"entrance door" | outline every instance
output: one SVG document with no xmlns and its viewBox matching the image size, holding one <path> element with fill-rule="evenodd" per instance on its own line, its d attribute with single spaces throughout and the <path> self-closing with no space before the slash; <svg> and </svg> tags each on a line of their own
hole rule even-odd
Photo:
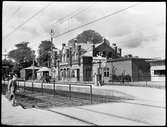
<svg viewBox="0 0 167 127">
<path fill-rule="evenodd" d="M 80 79 L 80 71 L 81 70 L 77 69 L 77 81 L 81 80 Z"/>
<path fill-rule="evenodd" d="M 83 68 L 83 81 L 92 81 L 92 66 L 88 65 L 84 65 Z"/>
</svg>

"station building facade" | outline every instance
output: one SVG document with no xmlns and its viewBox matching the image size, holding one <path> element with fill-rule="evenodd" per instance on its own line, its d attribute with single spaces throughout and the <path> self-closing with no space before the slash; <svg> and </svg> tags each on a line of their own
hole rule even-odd
<svg viewBox="0 0 167 127">
<path fill-rule="evenodd" d="M 93 65 L 94 67 L 93 60 L 99 55 L 103 56 L 101 57 L 112 58 L 117 58 L 121 56 L 120 52 L 118 52 L 116 53 L 114 49 L 110 47 L 110 45 L 105 42 L 105 39 L 103 42 L 95 45 L 90 42 L 86 43 L 80 43 L 80 44 L 73 42 L 67 44 L 69 45 L 62 44 L 61 57 L 59 65 L 60 78 L 59 78 L 60 80 L 69 81 L 75 81 L 73 82 L 80 81 L 89 81 L 89 82 L 93 81 L 93 72 L 94 70 Z M 121 50 L 120 48 L 119 51 Z"/>
<path fill-rule="evenodd" d="M 113 81 L 118 81 L 122 80 L 121 77 L 124 77 L 124 80 L 133 81 L 149 81 L 150 79 L 150 65 L 146 60 L 148 59 L 140 58 L 126 58 L 122 57 L 121 50 L 121 48 L 119 48 L 114 44 L 110 46 L 104 39 L 103 42 L 102 42 L 98 44 L 94 44 L 90 42 L 86 43 L 77 43 L 76 40 L 73 40 L 67 44 L 62 44 L 62 48 L 59 55 L 59 60 L 56 67 L 58 72 L 57 73 L 57 80 L 63 81 L 78 82 L 95 82 L 96 78 L 100 78 L 103 83 Z"/>
</svg>

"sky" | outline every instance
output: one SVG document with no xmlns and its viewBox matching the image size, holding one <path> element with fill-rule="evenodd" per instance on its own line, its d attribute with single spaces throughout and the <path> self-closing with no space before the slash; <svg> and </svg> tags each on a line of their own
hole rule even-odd
<svg viewBox="0 0 167 127">
<path fill-rule="evenodd" d="M 166 7 L 165 2 L 24 2 L 17 2 L 7 1 L 3 2 L 2 25 L 2 53 L 5 54 L 5 49 L 7 53 L 16 48 L 14 45 L 24 41 L 30 42 L 28 46 L 35 50 L 38 56 L 38 47 L 41 42 L 45 40 L 50 40 L 50 30 L 53 29 L 54 31 L 54 36 L 53 43 L 58 49 L 62 49 L 62 42 L 67 44 L 70 39 L 74 38 L 85 30 L 93 30 L 97 32 L 110 41 L 110 44 L 115 43 L 118 47 L 122 48 L 122 55 L 130 54 L 144 58 L 155 58 L 159 57 L 163 59 L 167 57 L 165 55 L 166 45 L 165 41 L 166 37 L 165 35 L 166 31 Z M 119 13 L 115 14 L 91 24 L 85 26 L 57 37 L 57 35 L 61 34 L 69 30 L 90 22 L 97 19 L 109 14 L 114 13 L 122 9 L 124 9 L 134 4 L 138 4 Z"/>
</svg>

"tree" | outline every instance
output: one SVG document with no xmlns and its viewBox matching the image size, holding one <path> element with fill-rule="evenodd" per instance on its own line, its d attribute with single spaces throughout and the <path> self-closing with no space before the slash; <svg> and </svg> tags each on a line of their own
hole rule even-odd
<svg viewBox="0 0 167 127">
<path fill-rule="evenodd" d="M 87 43 L 87 41 L 92 42 L 93 40 L 93 44 L 101 43 L 103 39 L 103 37 L 98 33 L 93 30 L 88 30 L 84 31 L 75 38 L 77 39 L 78 43 Z"/>
<path fill-rule="evenodd" d="M 103 41 L 103 37 L 98 33 L 93 30 L 85 30 L 87 31 L 83 31 L 81 34 L 77 35 L 76 40 L 77 38 L 77 43 L 82 43 L 93 42 L 93 44 L 97 44 L 102 42 Z M 72 39 L 68 42 L 70 43 L 74 43 L 74 39 Z M 107 43 L 110 42 L 106 39 L 105 39 Z"/>
<path fill-rule="evenodd" d="M 51 53 L 50 55 L 51 51 L 50 53 L 52 47 L 54 47 L 53 43 L 50 41 L 44 40 L 46 41 L 41 41 L 41 43 L 38 48 L 38 56 L 37 60 L 40 66 L 48 66 L 48 62 L 49 64 L 51 60 Z"/>
<path fill-rule="evenodd" d="M 19 72 L 20 69 L 27 67 L 32 65 L 33 57 L 33 52 L 30 47 L 28 47 L 29 42 L 23 42 L 19 43 L 15 45 L 16 47 L 16 49 L 12 50 L 8 53 L 8 57 L 12 59 L 16 62 L 14 66 L 14 70 L 17 72 Z"/>
<path fill-rule="evenodd" d="M 2 61 L 2 77 L 4 78 L 8 76 L 11 71 L 12 73 L 12 69 L 14 65 L 14 62 L 11 60 L 5 59 L 3 60 Z"/>
</svg>

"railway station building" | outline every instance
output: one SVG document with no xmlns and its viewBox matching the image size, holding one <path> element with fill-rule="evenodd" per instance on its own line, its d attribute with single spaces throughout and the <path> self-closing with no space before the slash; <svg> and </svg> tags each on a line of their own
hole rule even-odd
<svg viewBox="0 0 167 127">
<path fill-rule="evenodd" d="M 63 43 L 62 48 L 59 55 L 61 57 L 57 61 L 56 67 L 58 72 L 57 73 L 58 75 L 56 76 L 57 80 L 63 81 L 78 82 L 94 82 L 99 79 L 103 82 L 118 81 L 122 80 L 123 76 L 125 80 L 132 81 L 149 81 L 150 79 L 150 65 L 146 60 L 148 59 L 140 58 L 132 58 L 134 57 L 126 58 L 122 57 L 122 49 L 118 47 L 115 43 L 110 46 L 110 44 L 105 41 L 105 39 L 104 38 L 103 42 L 96 44 L 90 43 L 92 42 L 82 43 L 78 43 L 74 40 L 70 41 L 67 45 Z"/>
</svg>

